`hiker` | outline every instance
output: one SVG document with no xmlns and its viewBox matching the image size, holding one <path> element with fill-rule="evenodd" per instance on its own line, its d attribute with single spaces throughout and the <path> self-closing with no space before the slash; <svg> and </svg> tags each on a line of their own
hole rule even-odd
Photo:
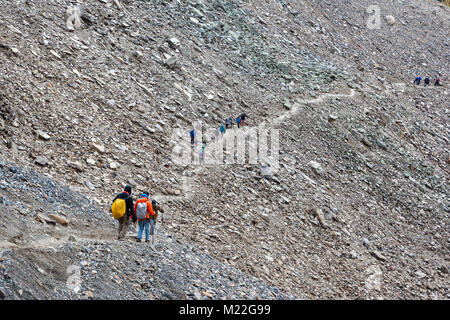
<svg viewBox="0 0 450 320">
<path fill-rule="evenodd" d="M 141 242 L 143 231 L 145 227 L 145 232 L 146 242 L 149 242 L 149 230 L 150 218 L 154 216 L 155 214 L 152 207 L 151 203 L 148 198 L 148 191 L 141 194 L 140 200 L 139 198 L 134 206 L 138 222 L 139 227 L 137 239 L 137 242 Z"/>
<path fill-rule="evenodd" d="M 238 128 L 240 128 L 241 120 L 241 119 L 242 118 L 238 117 L 237 116 L 236 121 Z"/>
<path fill-rule="evenodd" d="M 204 159 L 204 155 L 205 151 L 206 143 L 203 143 L 202 146 L 201 150 L 199 154 L 199 160 L 200 164 L 202 163 Z"/>
<path fill-rule="evenodd" d="M 241 120 L 241 126 L 244 126 L 245 124 L 246 115 L 244 111 L 240 116 Z"/>
<path fill-rule="evenodd" d="M 154 215 L 150 217 L 150 233 L 152 237 L 152 244 L 154 244 L 154 232 L 156 225 L 157 221 L 158 213 L 161 212 L 161 221 L 163 224 L 163 216 L 164 210 L 158 202 L 154 199 L 153 199 L 151 203 L 152 203 L 152 208 L 155 214 Z"/>
<path fill-rule="evenodd" d="M 416 85 L 420 85 L 421 79 L 422 78 L 418 75 L 417 75 L 414 81 L 414 82 Z"/>
<path fill-rule="evenodd" d="M 222 135 L 225 133 L 226 129 L 224 125 L 221 125 L 219 129 Z"/>
<path fill-rule="evenodd" d="M 214 130 L 214 139 L 217 140 L 219 136 L 220 132 L 220 131 L 221 130 L 218 129 Z"/>
<path fill-rule="evenodd" d="M 119 221 L 118 232 L 118 241 L 124 238 L 128 230 L 130 217 L 135 224 L 137 220 L 131 195 L 131 186 L 126 185 L 123 192 L 118 194 L 113 201 L 112 210 L 113 216 Z"/>
<path fill-rule="evenodd" d="M 440 86 L 440 79 L 441 78 L 437 77 L 434 84 L 436 86 Z"/>
<path fill-rule="evenodd" d="M 229 121 L 228 117 L 226 120 L 225 118 L 225 128 L 228 129 L 230 124 Z"/>
<path fill-rule="evenodd" d="M 190 132 L 191 141 L 191 145 L 194 145 L 195 139 L 195 131 L 193 128 Z"/>
<path fill-rule="evenodd" d="M 231 115 L 228 119 L 229 124 L 232 129 L 234 122 L 234 120 L 232 116 Z"/>
<path fill-rule="evenodd" d="M 429 76 L 428 78 L 427 76 L 424 80 L 424 87 L 428 86 L 430 82 Z"/>
</svg>

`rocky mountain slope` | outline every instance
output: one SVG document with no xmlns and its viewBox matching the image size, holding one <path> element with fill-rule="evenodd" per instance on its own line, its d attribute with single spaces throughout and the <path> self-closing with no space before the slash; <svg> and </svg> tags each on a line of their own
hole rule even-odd
<svg viewBox="0 0 450 320">
<path fill-rule="evenodd" d="M 100 228 L 105 237 L 114 237 L 114 226 L 108 215 L 111 198 L 128 182 L 138 191 L 147 190 L 167 207 L 165 234 L 160 249 L 175 252 L 173 259 L 184 259 L 183 248 L 193 247 L 217 260 L 218 268 L 235 268 L 250 278 L 255 277 L 281 290 L 283 294 L 303 298 L 366 298 L 425 299 L 448 298 L 448 163 L 448 132 L 449 8 L 435 1 L 379 1 L 380 29 L 367 28 L 371 1 L 298 0 L 238 1 L 213 0 L 169 1 L 72 1 L 0 1 L 0 121 L 2 158 L 19 167 L 27 167 L 87 197 L 96 215 L 63 208 L 60 212 L 73 217 L 80 226 L 53 232 L 54 226 L 44 226 L 64 240 L 71 232 L 80 237 L 83 248 L 119 260 L 130 249 L 126 260 L 139 261 L 142 247 L 133 252 L 134 244 L 112 244 L 90 235 L 83 222 L 86 218 L 94 235 Z M 171 161 L 171 136 L 176 128 L 189 132 L 192 122 L 198 120 L 211 127 L 218 127 L 226 117 L 246 111 L 249 125 L 280 129 L 280 171 L 264 178 L 258 165 L 180 166 Z M 11 266 L 24 258 L 32 263 L 47 253 L 9 247 Z M 441 77 L 443 87 L 412 86 L 415 74 Z M 81 27 L 68 30 L 66 10 L 76 5 L 81 7 Z M 40 235 L 43 225 L 33 220 L 37 209 L 31 209 L 23 216 L 33 235 Z M 10 220 L 4 224 L 0 235 L 5 241 L 21 233 Z M 246 296 L 282 297 L 262 292 L 256 283 L 250 280 Z M 65 257 L 66 243 L 55 242 L 56 253 L 47 259 L 56 263 Z M 149 286 L 145 292 L 135 290 L 138 297 L 164 298 Z M 213 298 L 239 297 L 235 290 L 212 293 Z M 210 293 L 221 283 L 199 279 Z M 36 290 L 29 297 L 52 297 L 50 292 Z M 94 297 L 106 297 L 108 292 L 94 286 Z M 133 282 L 124 276 L 115 274 L 131 289 Z M 183 242 L 176 248 L 169 234 Z M 185 297 L 166 288 L 172 298 Z M 151 262 L 162 263 L 153 252 Z M 118 283 L 107 282 L 112 289 Z"/>
<path fill-rule="evenodd" d="M 0 299 L 31 299 L 212 299 L 287 299 L 292 298 L 256 279 L 218 261 L 190 244 L 185 243 L 159 226 L 154 249 L 145 244 L 136 245 L 132 231 L 127 241 L 117 241 L 112 219 L 85 197 L 68 189 L 33 171 L 21 169 L 2 161 L 0 165 L 0 214 L 1 218 L 0 265 Z M 54 214 L 70 223 L 66 224 L 51 223 L 51 219 L 46 219 L 47 214 Z"/>
</svg>

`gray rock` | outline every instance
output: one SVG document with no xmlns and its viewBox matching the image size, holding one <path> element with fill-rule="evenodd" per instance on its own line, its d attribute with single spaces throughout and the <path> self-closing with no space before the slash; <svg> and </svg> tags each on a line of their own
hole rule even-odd
<svg viewBox="0 0 450 320">
<path fill-rule="evenodd" d="M 324 171 L 320 163 L 314 161 L 310 161 L 309 164 L 309 165 L 313 170 L 316 174 L 321 175 Z"/>
<path fill-rule="evenodd" d="M 40 130 L 38 130 L 37 133 L 38 138 L 42 140 L 47 141 L 51 138 L 50 137 L 47 133 Z"/>
<path fill-rule="evenodd" d="M 370 246 L 370 242 L 367 238 L 363 238 L 362 241 L 363 245 L 367 248 L 371 247 Z"/>
<path fill-rule="evenodd" d="M 36 156 L 35 163 L 41 166 L 46 166 L 48 165 L 48 161 L 46 157 L 44 156 L 38 156 L 37 158 Z"/>
<path fill-rule="evenodd" d="M 169 39 L 167 40 L 169 41 L 167 41 L 169 45 L 172 49 L 176 49 L 180 46 L 180 42 L 177 38 L 173 37 Z"/>
</svg>

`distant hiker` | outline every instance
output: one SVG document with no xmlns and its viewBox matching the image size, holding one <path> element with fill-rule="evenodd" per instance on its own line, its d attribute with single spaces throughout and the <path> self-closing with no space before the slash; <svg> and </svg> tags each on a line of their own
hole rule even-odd
<svg viewBox="0 0 450 320">
<path fill-rule="evenodd" d="M 118 233 L 118 241 L 124 238 L 128 230 L 130 217 L 135 224 L 137 220 L 131 195 L 131 188 L 128 184 L 122 193 L 118 194 L 113 201 L 112 208 L 112 213 L 115 219 L 119 220 Z"/>
<path fill-rule="evenodd" d="M 221 130 L 218 129 L 214 130 L 214 139 L 217 140 L 219 136 L 220 132 L 220 131 Z"/>
<path fill-rule="evenodd" d="M 429 77 L 426 77 L 424 80 L 424 87 L 429 85 L 430 81 Z"/>
<path fill-rule="evenodd" d="M 230 125 L 228 117 L 226 120 L 225 118 L 225 128 L 228 129 Z"/>
<path fill-rule="evenodd" d="M 155 214 L 152 207 L 151 203 L 148 198 L 148 193 L 142 193 L 140 199 L 136 202 L 135 206 L 135 210 L 138 222 L 139 228 L 137 239 L 137 242 L 141 242 L 143 231 L 145 227 L 145 232 L 146 242 L 149 242 L 149 230 L 150 218 L 154 216 Z"/>
<path fill-rule="evenodd" d="M 222 135 L 223 134 L 224 134 L 226 130 L 225 126 L 223 125 L 221 125 L 219 129 Z"/>
<path fill-rule="evenodd" d="M 195 131 L 193 128 L 190 132 L 191 141 L 191 145 L 194 145 L 195 139 Z"/>
<path fill-rule="evenodd" d="M 436 86 L 440 86 L 440 79 L 441 78 L 437 77 L 434 84 Z"/>
<path fill-rule="evenodd" d="M 228 119 L 229 124 L 232 129 L 234 122 L 234 119 L 231 115 Z"/>
<path fill-rule="evenodd" d="M 246 115 L 244 112 L 240 115 L 241 121 L 241 126 L 244 126 L 245 124 Z"/>
<path fill-rule="evenodd" d="M 152 244 L 154 244 L 154 232 L 156 225 L 159 212 L 161 212 L 161 221 L 163 224 L 163 216 L 164 210 L 161 206 L 157 201 L 153 199 L 152 202 L 152 208 L 155 214 L 153 215 L 155 216 L 150 217 L 150 233 L 152 237 Z"/>
<path fill-rule="evenodd" d="M 418 77 L 417 75 L 414 82 L 416 85 L 420 85 L 421 79 L 422 78 L 418 75 Z"/>
<path fill-rule="evenodd" d="M 203 142 L 201 150 L 199 154 L 199 159 L 200 165 L 204 160 L 204 156 L 206 144 L 204 143 Z"/>
<path fill-rule="evenodd" d="M 238 128 L 240 128 L 241 123 L 241 119 L 242 118 L 238 117 L 237 116 L 236 121 Z"/>
</svg>

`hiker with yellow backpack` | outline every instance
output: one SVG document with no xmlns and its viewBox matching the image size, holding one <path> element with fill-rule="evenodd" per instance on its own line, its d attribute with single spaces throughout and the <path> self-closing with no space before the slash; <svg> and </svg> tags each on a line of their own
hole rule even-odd
<svg viewBox="0 0 450 320">
<path fill-rule="evenodd" d="M 146 242 L 149 242 L 149 231 L 150 219 L 156 214 L 153 210 L 152 205 L 148 198 L 148 193 L 142 193 L 140 199 L 138 199 L 134 207 L 138 221 L 139 229 L 137 238 L 137 242 L 141 242 L 143 231 L 145 227 L 145 232 Z"/>
<path fill-rule="evenodd" d="M 127 185 L 122 193 L 118 194 L 113 201 L 112 208 L 112 213 L 114 218 L 118 220 L 119 224 L 118 229 L 118 241 L 124 238 L 128 230 L 130 217 L 135 224 L 137 219 L 135 209 L 131 195 L 131 186 Z"/>
</svg>

